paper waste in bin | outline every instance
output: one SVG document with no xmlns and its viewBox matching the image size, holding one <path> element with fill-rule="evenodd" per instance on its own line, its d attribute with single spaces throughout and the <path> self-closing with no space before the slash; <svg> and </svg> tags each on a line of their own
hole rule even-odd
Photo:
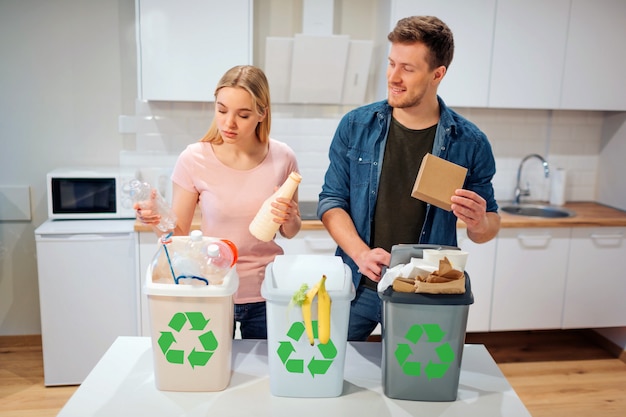
<svg viewBox="0 0 626 417">
<path fill-rule="evenodd" d="M 159 390 L 170 391 L 221 391 L 230 383 L 234 311 L 233 295 L 238 288 L 239 280 L 235 267 L 231 268 L 220 285 L 179 285 L 174 283 L 167 267 L 158 264 L 165 260 L 157 253 L 155 261 L 148 267 L 144 291 L 148 297 L 155 378 L 155 384 Z M 181 249 L 189 237 L 174 237 L 168 247 L 171 252 Z"/>
<path fill-rule="evenodd" d="M 286 397 L 336 397 L 342 394 L 350 301 L 356 296 L 349 267 L 345 265 L 340 257 L 321 255 L 280 255 L 267 266 L 265 278 L 261 288 L 261 292 L 267 303 L 268 353 L 270 389 L 272 395 Z M 291 298 L 304 282 L 311 287 L 321 280 L 322 275 L 326 275 L 326 287 L 331 299 L 331 321 L 330 340 L 325 344 L 320 343 L 316 331 L 317 307 L 313 305 L 312 316 L 314 324 L 314 343 L 312 347 L 306 335 L 301 308 L 290 304 Z"/>
</svg>

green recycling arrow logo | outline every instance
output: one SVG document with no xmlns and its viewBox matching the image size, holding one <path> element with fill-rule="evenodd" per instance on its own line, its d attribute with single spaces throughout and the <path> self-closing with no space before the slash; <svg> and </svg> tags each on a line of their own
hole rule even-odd
<svg viewBox="0 0 626 417">
<path fill-rule="evenodd" d="M 445 342 L 433 348 L 440 362 L 436 363 L 431 360 L 423 367 L 424 373 L 428 379 L 442 378 L 455 358 L 455 354 L 453 350 L 447 342 Z M 425 332 L 428 344 L 440 343 L 445 334 L 437 324 L 415 324 L 410 327 L 404 338 L 416 346 L 422 337 Z M 420 376 L 422 373 L 422 363 L 408 360 L 413 353 L 410 345 L 406 343 L 399 343 L 396 348 L 395 355 L 397 361 L 405 375 L 414 376 Z"/>
<path fill-rule="evenodd" d="M 200 312 L 190 312 L 184 313 L 180 312 L 174 314 L 169 323 L 168 327 L 177 333 L 181 332 L 187 323 L 189 323 L 189 331 L 196 332 L 203 332 L 198 336 L 198 340 L 202 349 L 196 349 L 195 345 L 187 356 L 187 360 L 193 369 L 197 366 L 205 366 L 217 348 L 218 342 L 214 334 L 211 330 L 204 332 L 208 324 L 211 319 L 205 319 L 204 315 Z M 167 361 L 173 364 L 184 364 L 185 358 L 185 351 L 180 349 L 175 349 L 176 339 L 173 331 L 161 331 L 158 344 Z"/>
<path fill-rule="evenodd" d="M 297 342 L 301 339 L 305 332 L 305 327 L 303 322 L 293 322 L 286 335 L 292 340 L 280 341 L 277 353 L 286 370 L 291 373 L 298 373 L 302 374 L 305 372 L 305 360 L 291 357 L 296 351 L 291 341 Z M 331 339 L 327 344 L 317 344 L 317 349 L 323 358 L 316 358 L 314 354 L 306 365 L 306 367 L 312 377 L 325 374 L 332 364 L 337 354 L 337 350 Z M 314 338 L 318 339 L 317 328 L 317 321 L 312 321 L 313 326 Z"/>
</svg>

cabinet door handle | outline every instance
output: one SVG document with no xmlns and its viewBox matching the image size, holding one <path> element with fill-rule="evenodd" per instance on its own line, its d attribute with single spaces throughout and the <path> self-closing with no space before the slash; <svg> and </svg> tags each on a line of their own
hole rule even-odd
<svg viewBox="0 0 626 417">
<path fill-rule="evenodd" d="M 590 237 L 595 245 L 599 247 L 621 247 L 623 240 L 623 234 L 618 232 L 618 233 L 605 234 L 599 233 L 591 233 Z"/>
<path fill-rule="evenodd" d="M 623 237 L 623 233 L 607 234 L 593 233 L 589 236 L 593 239 L 622 239 Z"/>
<path fill-rule="evenodd" d="M 517 236 L 518 240 L 522 241 L 522 244 L 529 247 L 547 247 L 552 237 L 551 235 L 527 235 L 521 234 Z"/>
</svg>

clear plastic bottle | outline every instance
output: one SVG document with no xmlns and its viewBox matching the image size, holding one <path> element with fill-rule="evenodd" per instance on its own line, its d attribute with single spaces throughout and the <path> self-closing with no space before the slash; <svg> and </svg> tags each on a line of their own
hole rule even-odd
<svg viewBox="0 0 626 417">
<path fill-rule="evenodd" d="M 273 221 L 274 216 L 271 212 L 272 208 L 271 204 L 279 197 L 291 199 L 300 183 L 302 178 L 300 174 L 294 171 L 289 176 L 279 189 L 267 199 L 264 202 L 249 226 L 250 233 L 258 239 L 265 242 L 271 241 L 274 237 L 280 226 L 281 225 Z"/>
<path fill-rule="evenodd" d="M 217 285 L 221 284 L 226 275 L 236 263 L 236 253 L 233 249 L 232 243 L 224 240 L 219 240 L 208 243 L 204 252 L 205 259 L 204 262 L 204 273 L 210 284 Z"/>
<path fill-rule="evenodd" d="M 188 252 L 193 253 L 195 252 L 200 253 L 202 252 L 204 244 L 202 230 L 192 230 L 189 235 L 189 239 L 187 241 L 186 247 Z"/>
<path fill-rule="evenodd" d="M 149 209 L 153 210 L 161 216 L 161 219 L 157 227 L 161 232 L 166 233 L 175 229 L 176 225 L 176 217 L 170 207 L 158 191 L 156 191 L 154 200 L 151 195 L 153 187 L 149 184 L 135 179 L 130 182 L 130 193 L 134 203 L 138 203 L 141 208 Z"/>
</svg>

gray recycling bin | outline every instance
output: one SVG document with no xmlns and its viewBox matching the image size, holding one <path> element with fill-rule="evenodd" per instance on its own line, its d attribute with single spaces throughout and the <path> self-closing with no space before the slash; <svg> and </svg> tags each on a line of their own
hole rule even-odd
<svg viewBox="0 0 626 417">
<path fill-rule="evenodd" d="M 383 302 L 383 350 L 381 366 L 384 392 L 386 396 L 397 399 L 421 401 L 455 401 L 457 397 L 461 365 L 469 307 L 474 301 L 469 276 L 466 272 L 466 290 L 464 294 L 421 294 L 396 292 L 390 287 L 379 294 Z M 417 257 L 421 257 L 421 248 L 432 248 L 428 246 L 413 245 L 417 250 Z M 407 250 L 404 246 L 403 253 Z"/>
</svg>

